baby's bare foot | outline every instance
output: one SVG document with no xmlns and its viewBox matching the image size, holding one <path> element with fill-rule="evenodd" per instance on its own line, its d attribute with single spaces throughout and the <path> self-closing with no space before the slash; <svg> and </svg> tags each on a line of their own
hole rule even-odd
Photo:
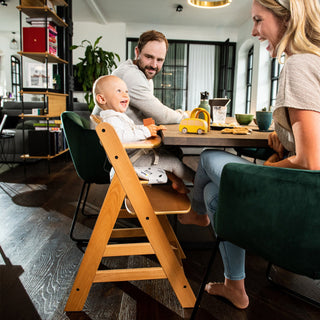
<svg viewBox="0 0 320 320">
<path fill-rule="evenodd" d="M 185 185 L 182 179 L 178 178 L 177 176 L 170 172 L 167 172 L 167 176 L 168 178 L 172 183 L 172 188 L 178 192 L 182 194 L 185 194 L 190 192 L 190 191 Z"/>
<path fill-rule="evenodd" d="M 231 302 L 234 306 L 240 309 L 244 309 L 248 307 L 249 303 L 249 299 L 244 289 L 243 290 L 231 287 L 223 283 L 220 283 L 210 282 L 206 285 L 205 289 L 209 294 L 213 295 L 217 295 L 225 298 Z"/>
<path fill-rule="evenodd" d="M 209 215 L 201 215 L 192 210 L 191 210 L 186 214 L 182 214 L 178 215 L 178 219 L 181 224 L 191 224 L 206 227 L 204 226 L 208 226 L 210 224 L 210 220 L 208 216 Z"/>
<path fill-rule="evenodd" d="M 178 192 L 178 193 L 185 194 L 189 193 L 190 191 L 185 185 L 182 181 L 182 183 L 176 181 L 172 181 L 172 188 Z"/>
</svg>

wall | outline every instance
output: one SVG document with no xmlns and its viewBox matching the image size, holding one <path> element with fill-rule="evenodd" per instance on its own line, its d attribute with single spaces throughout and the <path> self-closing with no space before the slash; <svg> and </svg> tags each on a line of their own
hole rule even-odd
<svg viewBox="0 0 320 320">
<path fill-rule="evenodd" d="M 121 61 L 125 60 L 126 42 L 126 25 L 123 23 L 111 23 L 104 25 L 96 23 L 82 22 L 74 22 L 73 37 L 73 45 L 80 45 L 83 40 L 88 40 L 93 43 L 99 36 L 103 36 L 102 37 L 98 45 L 102 47 L 104 50 L 114 52 L 120 55 Z M 84 54 L 84 48 L 78 48 L 73 51 L 73 63 L 76 64 L 79 57 L 82 57 Z"/>
<path fill-rule="evenodd" d="M 188 26 L 184 26 L 160 25 L 133 24 L 132 24 L 127 24 L 126 31 L 126 37 L 139 37 L 142 32 L 153 29 L 164 33 L 167 38 L 173 40 L 183 40 L 206 41 L 225 41 L 229 38 L 231 42 L 236 42 L 238 35 L 238 30 L 234 29 L 198 27 L 196 28 Z"/>
</svg>

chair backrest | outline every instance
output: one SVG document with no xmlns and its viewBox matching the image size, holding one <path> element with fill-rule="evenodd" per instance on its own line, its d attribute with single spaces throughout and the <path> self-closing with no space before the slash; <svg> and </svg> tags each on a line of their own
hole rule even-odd
<svg viewBox="0 0 320 320">
<path fill-rule="evenodd" d="M 74 166 L 79 177 L 87 182 L 92 183 L 105 184 L 110 183 L 110 179 L 109 175 L 111 168 L 111 166 L 107 158 L 104 150 L 97 135 L 95 130 L 90 129 L 90 122 L 86 119 L 82 118 L 74 112 L 70 111 L 64 111 L 61 116 L 62 123 L 65 135 L 71 156 Z"/>
<path fill-rule="evenodd" d="M 268 261 L 292 272 L 316 279 L 320 279 L 320 216 L 319 212 L 320 198 L 320 171 L 300 170 L 259 166 L 251 164 L 239 164 L 231 163 L 224 167 L 221 179 L 218 210 L 215 215 L 214 222 L 216 232 L 223 240 L 227 240 L 264 258 Z"/>
</svg>

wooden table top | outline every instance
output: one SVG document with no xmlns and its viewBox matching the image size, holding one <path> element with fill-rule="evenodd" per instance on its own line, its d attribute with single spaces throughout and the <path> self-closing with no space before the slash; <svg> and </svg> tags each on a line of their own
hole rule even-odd
<svg viewBox="0 0 320 320">
<path fill-rule="evenodd" d="M 268 147 L 268 136 L 271 132 L 260 132 L 256 125 L 252 125 L 248 126 L 253 130 L 250 134 L 246 135 L 224 134 L 219 130 L 211 130 L 207 133 L 201 135 L 188 133 L 186 134 L 179 132 L 179 124 L 172 125 L 166 125 L 167 129 L 162 131 L 161 135 L 163 144 L 166 145 L 191 146 L 212 147 Z"/>
</svg>

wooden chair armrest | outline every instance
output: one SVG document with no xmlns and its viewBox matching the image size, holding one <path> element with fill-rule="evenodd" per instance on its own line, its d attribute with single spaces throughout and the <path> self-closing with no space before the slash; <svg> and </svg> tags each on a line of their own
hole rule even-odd
<svg viewBox="0 0 320 320">
<path fill-rule="evenodd" d="M 91 114 L 90 117 L 96 124 L 98 124 L 102 122 L 102 118 L 100 116 Z"/>
<path fill-rule="evenodd" d="M 161 141 L 162 141 L 160 136 L 156 136 L 151 138 L 139 141 L 138 141 L 123 143 L 122 144 L 125 149 L 149 149 L 158 147 L 161 145 Z"/>
</svg>

